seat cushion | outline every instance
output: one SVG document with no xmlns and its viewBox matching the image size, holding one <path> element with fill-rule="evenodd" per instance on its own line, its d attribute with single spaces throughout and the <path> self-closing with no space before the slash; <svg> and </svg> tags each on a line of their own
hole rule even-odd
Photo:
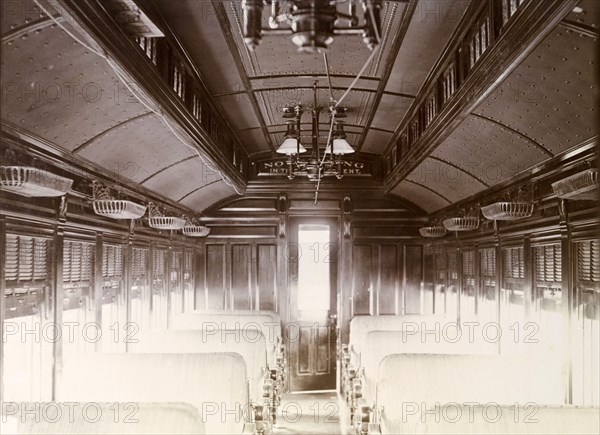
<svg viewBox="0 0 600 435">
<path fill-rule="evenodd" d="M 195 354 L 169 354 L 97 353 L 95 354 L 77 354 L 65 355 L 62 380 L 58 383 L 57 398 L 61 401 L 73 401 L 186 402 L 195 407 L 201 414 L 207 433 L 242 433 L 247 402 L 247 384 L 246 365 L 241 355 L 229 353 Z"/>
<path fill-rule="evenodd" d="M 57 435 L 86 435 L 109 434 L 141 435 L 152 434 L 162 435 L 173 434 L 206 434 L 202 419 L 196 408 L 186 403 L 104 402 L 80 402 L 76 403 L 52 402 L 4 402 L 3 407 L 2 425 L 4 434 Z M 11 419 L 11 425 L 4 425 L 6 416 Z"/>
</svg>

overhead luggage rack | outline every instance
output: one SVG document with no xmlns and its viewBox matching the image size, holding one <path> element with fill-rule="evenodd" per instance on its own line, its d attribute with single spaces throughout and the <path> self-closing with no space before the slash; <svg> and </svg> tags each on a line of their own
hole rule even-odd
<svg viewBox="0 0 600 435">
<path fill-rule="evenodd" d="M 419 229 L 419 232 L 422 237 L 431 238 L 438 238 L 442 237 L 446 235 L 446 229 L 444 226 L 436 225 L 438 226 L 433 226 L 423 227 Z"/>
<path fill-rule="evenodd" d="M 456 217 L 447 219 L 443 221 L 443 224 L 446 229 L 450 231 L 469 231 L 477 229 L 479 226 L 479 218 L 470 216 L 468 217 Z"/>
<path fill-rule="evenodd" d="M 597 199 L 599 186 L 597 169 L 591 168 L 575 174 L 553 183 L 551 185 L 554 192 L 559 198 L 575 200 L 592 200 Z"/>
<path fill-rule="evenodd" d="M 149 203 L 149 214 L 148 223 L 151 228 L 162 230 L 176 230 L 184 228 L 186 221 L 185 219 L 180 217 L 174 216 L 165 216 L 154 203 Z"/>
<path fill-rule="evenodd" d="M 497 202 L 481 208 L 481 211 L 485 218 L 489 220 L 514 220 L 529 217 L 532 215 L 534 207 L 533 203 L 521 202 Z"/>
<path fill-rule="evenodd" d="M 2 166 L 0 169 L 0 185 L 3 189 L 23 196 L 32 197 L 52 197 L 61 196 L 67 193 L 71 188 L 73 180 L 63 177 L 35 167 L 19 166 Z"/>
<path fill-rule="evenodd" d="M 172 216 L 155 216 L 148 219 L 149 226 L 156 229 L 167 230 L 175 230 L 184 228 L 185 220 L 181 218 Z"/>
<path fill-rule="evenodd" d="M 206 237 L 210 232 L 210 228 L 207 227 L 202 225 L 198 225 L 188 224 L 183 227 L 182 231 L 184 235 L 191 237 Z"/>
<path fill-rule="evenodd" d="M 108 188 L 95 181 L 93 187 L 93 204 L 94 212 L 98 215 L 108 217 L 114 219 L 137 219 L 142 217 L 146 211 L 146 206 L 127 200 L 119 199 L 113 199 Z"/>
</svg>

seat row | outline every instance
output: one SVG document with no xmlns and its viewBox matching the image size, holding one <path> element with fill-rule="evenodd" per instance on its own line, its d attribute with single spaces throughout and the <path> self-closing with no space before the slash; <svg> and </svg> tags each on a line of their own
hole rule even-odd
<svg viewBox="0 0 600 435">
<path fill-rule="evenodd" d="M 3 427 L 14 427 L 16 433 L 48 434 L 53 433 L 78 434 L 105 433 L 188 433 L 267 434 L 271 431 L 284 381 L 285 357 L 282 353 L 281 327 L 278 316 L 272 313 L 240 312 L 216 313 L 192 312 L 175 319 L 170 330 L 146 331 L 136 336 L 128 345 L 128 353 L 93 353 L 65 354 L 60 378 L 56 382 L 55 396 L 59 402 L 42 403 L 4 402 L 2 411 Z M 69 406 L 79 407 L 69 414 L 62 412 L 57 416 L 57 411 Z M 123 410 L 128 405 L 130 413 Z"/>
<path fill-rule="evenodd" d="M 472 332 L 467 325 L 428 316 L 363 316 L 352 318 L 349 343 L 342 349 L 342 391 L 350 408 L 352 426 L 356 434 L 383 433 L 388 434 L 411 433 L 549 433 L 546 428 L 562 427 L 569 433 L 598 433 L 599 408 L 564 407 L 563 375 L 560 355 L 538 347 L 532 352 L 525 354 L 500 355 L 498 343 Z M 536 424 L 526 424 L 522 419 L 531 414 L 532 406 L 545 418 Z M 464 411 L 492 413 L 476 416 L 467 415 Z M 575 418 L 579 422 L 570 429 L 567 422 Z"/>
</svg>

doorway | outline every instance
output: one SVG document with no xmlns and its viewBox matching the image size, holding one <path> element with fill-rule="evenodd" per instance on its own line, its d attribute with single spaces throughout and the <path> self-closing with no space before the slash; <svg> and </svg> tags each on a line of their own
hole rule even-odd
<svg viewBox="0 0 600 435">
<path fill-rule="evenodd" d="M 290 310 L 290 323 L 287 328 L 290 353 L 290 391 L 313 391 L 334 389 L 336 385 L 336 339 L 337 275 L 338 227 L 336 219 L 292 218 L 289 250 Z"/>
</svg>

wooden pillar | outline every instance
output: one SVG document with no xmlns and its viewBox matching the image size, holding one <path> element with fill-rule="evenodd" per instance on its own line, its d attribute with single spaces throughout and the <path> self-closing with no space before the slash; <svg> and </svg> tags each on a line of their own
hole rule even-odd
<svg viewBox="0 0 600 435">
<path fill-rule="evenodd" d="M 572 356 L 573 355 L 572 340 L 572 319 L 575 308 L 575 299 L 573 277 L 573 271 L 575 259 L 572 250 L 572 246 L 568 215 L 567 204 L 566 200 L 560 200 L 559 208 L 560 212 L 561 253 L 562 297 L 562 323 L 561 327 L 562 331 L 563 351 L 563 366 L 565 393 L 565 404 L 573 404 Z"/>
<path fill-rule="evenodd" d="M 3 403 L 4 399 L 4 331 L 4 325 L 6 305 L 4 296 L 6 284 L 5 279 L 5 263 L 0 268 L 0 329 L 2 332 L 2 339 L 0 339 L 0 403 Z M 4 216 L 0 216 L 0 256 L 5 262 L 6 256 L 6 221 Z"/>
<path fill-rule="evenodd" d="M 102 233 L 97 233 L 95 248 L 94 277 L 93 306 L 95 315 L 94 316 L 94 321 L 101 332 L 102 328 L 102 309 L 103 287 L 103 237 Z M 96 352 L 102 352 L 102 338 L 96 342 L 95 347 Z"/>
<path fill-rule="evenodd" d="M 52 278 L 52 286 L 53 292 L 52 299 L 52 315 L 56 332 L 63 326 L 63 305 L 64 295 L 63 272 L 64 229 L 65 219 L 60 217 L 55 229 L 55 233 L 53 238 L 52 253 L 53 257 Z M 57 390 L 57 385 L 61 382 L 63 365 L 63 348 L 62 343 L 65 338 L 64 336 L 54 340 L 53 347 L 52 387 L 51 397 L 53 401 L 57 400 L 56 394 Z M 64 197 L 60 200 L 66 202 L 66 198 Z"/>
</svg>

